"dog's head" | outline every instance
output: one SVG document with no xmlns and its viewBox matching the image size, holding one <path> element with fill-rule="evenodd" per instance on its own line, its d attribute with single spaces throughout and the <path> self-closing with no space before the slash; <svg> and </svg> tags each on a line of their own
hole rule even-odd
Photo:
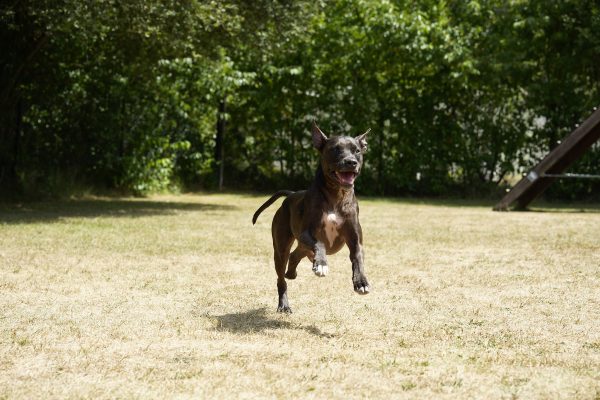
<svg viewBox="0 0 600 400">
<path fill-rule="evenodd" d="M 337 184 L 343 188 L 352 188 L 355 180 L 360 173 L 363 162 L 363 154 L 367 148 L 366 136 L 371 129 L 356 137 L 344 136 L 335 136 L 328 138 L 319 128 L 313 121 L 312 132 L 312 138 L 314 147 L 321 153 L 321 166 L 326 179 Z"/>
</svg>

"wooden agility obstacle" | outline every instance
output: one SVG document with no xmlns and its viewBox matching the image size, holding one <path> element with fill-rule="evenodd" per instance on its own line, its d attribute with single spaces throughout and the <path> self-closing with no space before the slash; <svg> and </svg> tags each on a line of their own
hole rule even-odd
<svg viewBox="0 0 600 400">
<path fill-rule="evenodd" d="M 591 176 L 578 174 L 562 174 L 565 170 L 584 154 L 600 137 L 600 109 L 595 109 L 592 115 L 588 118 L 571 133 L 556 147 L 518 182 L 494 207 L 494 211 L 508 211 L 511 204 L 516 203 L 516 209 L 524 209 L 557 179 L 562 178 L 585 178 Z"/>
</svg>

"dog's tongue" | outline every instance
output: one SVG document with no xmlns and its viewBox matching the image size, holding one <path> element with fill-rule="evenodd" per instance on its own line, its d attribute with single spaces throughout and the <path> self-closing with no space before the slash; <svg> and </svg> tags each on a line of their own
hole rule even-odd
<svg viewBox="0 0 600 400">
<path fill-rule="evenodd" d="M 343 184 L 352 185 L 354 182 L 356 176 L 354 172 L 337 172 L 338 177 L 341 183 Z"/>
</svg>

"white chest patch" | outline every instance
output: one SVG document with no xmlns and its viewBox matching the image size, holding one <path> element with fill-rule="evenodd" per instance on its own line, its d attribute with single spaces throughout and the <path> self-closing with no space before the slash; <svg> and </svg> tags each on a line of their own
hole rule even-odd
<svg viewBox="0 0 600 400">
<path fill-rule="evenodd" d="M 332 246 L 334 242 L 338 235 L 338 230 L 341 226 L 343 222 L 343 218 L 334 212 L 330 212 L 324 215 L 324 227 L 326 236 L 330 246 Z"/>
</svg>

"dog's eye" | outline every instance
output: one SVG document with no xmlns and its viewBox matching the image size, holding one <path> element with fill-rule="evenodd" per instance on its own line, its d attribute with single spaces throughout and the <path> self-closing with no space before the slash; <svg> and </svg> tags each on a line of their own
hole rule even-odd
<svg viewBox="0 0 600 400">
<path fill-rule="evenodd" d="M 360 148 L 358 148 L 355 150 L 355 154 L 360 154 L 361 152 Z"/>
</svg>

